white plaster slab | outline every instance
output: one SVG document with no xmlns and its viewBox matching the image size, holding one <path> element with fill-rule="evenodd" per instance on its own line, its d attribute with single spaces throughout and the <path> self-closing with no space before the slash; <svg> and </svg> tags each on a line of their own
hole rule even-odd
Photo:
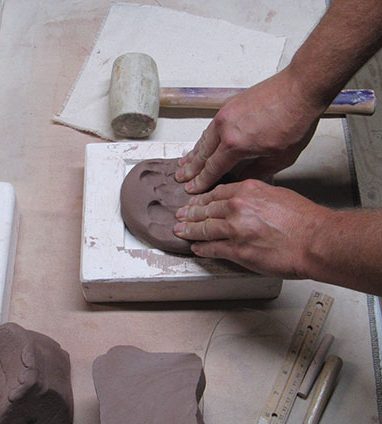
<svg viewBox="0 0 382 424">
<path fill-rule="evenodd" d="M 15 192 L 11 184 L 3 182 L 0 182 L 0 323 L 6 322 L 8 319 L 8 314 L 11 290 L 11 285 L 13 277 L 16 249 L 18 230 L 18 215 Z"/>
<path fill-rule="evenodd" d="M 241 27 L 221 20 L 202 17 L 157 6 L 140 5 L 117 3 L 112 6 L 97 41 L 81 74 L 62 112 L 55 117 L 55 121 L 78 129 L 84 129 L 108 140 L 116 140 L 110 124 L 108 92 L 113 61 L 120 55 L 129 52 L 141 52 L 151 55 L 157 64 L 161 86 L 194 86 L 211 87 L 228 86 L 247 87 L 267 78 L 276 72 L 284 48 L 285 38 Z M 208 118 L 171 119 L 163 117 L 159 119 L 153 139 L 163 141 L 187 141 L 198 138 L 209 122 Z"/>
<path fill-rule="evenodd" d="M 157 142 L 100 143 L 87 145 L 85 169 L 81 263 L 81 280 L 85 298 L 89 301 L 145 301 L 214 299 L 271 298 L 278 296 L 281 288 L 281 279 L 267 278 L 245 270 L 226 261 L 214 260 L 169 254 L 142 244 L 133 237 L 125 228 L 120 213 L 120 188 L 125 176 L 132 166 L 143 159 L 179 157 L 192 147 L 192 143 L 165 143 Z"/>
</svg>

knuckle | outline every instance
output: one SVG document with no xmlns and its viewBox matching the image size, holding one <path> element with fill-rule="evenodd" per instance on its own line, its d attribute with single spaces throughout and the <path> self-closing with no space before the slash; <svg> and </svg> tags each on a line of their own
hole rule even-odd
<svg viewBox="0 0 382 424">
<path fill-rule="evenodd" d="M 253 264 L 255 262 L 256 258 L 256 257 L 254 254 L 254 253 L 253 249 L 249 248 L 247 247 L 249 246 L 242 246 L 242 248 L 240 250 L 240 259 L 245 262 Z"/>
<path fill-rule="evenodd" d="M 205 141 L 207 133 L 207 132 L 206 128 L 201 134 L 197 142 L 195 147 L 196 149 L 200 147 L 201 144 Z"/>
<path fill-rule="evenodd" d="M 203 205 L 203 203 L 205 200 L 205 194 L 200 194 L 202 195 L 193 195 L 189 201 L 189 204 L 192 206 Z"/>
<path fill-rule="evenodd" d="M 215 204 L 213 202 L 209 204 L 203 209 L 201 216 L 201 217 L 205 219 L 211 217 L 212 217 L 214 208 L 215 208 Z"/>
<path fill-rule="evenodd" d="M 264 187 L 265 183 L 260 180 L 254 179 L 248 179 L 244 181 L 243 181 L 240 188 L 245 192 L 249 192 L 253 191 L 258 190 Z"/>
<path fill-rule="evenodd" d="M 239 141 L 237 137 L 231 136 L 227 136 L 222 139 L 222 144 L 227 151 L 240 151 L 241 149 Z"/>
<path fill-rule="evenodd" d="M 216 115 L 213 122 L 214 122 L 214 124 L 217 129 L 221 129 L 229 120 L 229 115 L 226 108 L 222 108 Z"/>
<path fill-rule="evenodd" d="M 224 184 L 218 184 L 215 188 L 211 194 L 216 197 L 219 197 L 223 195 L 225 190 L 225 188 Z"/>
<path fill-rule="evenodd" d="M 256 188 L 256 182 L 255 184 L 254 180 L 248 179 L 241 183 L 240 189 L 244 192 L 251 191 Z"/>
<path fill-rule="evenodd" d="M 190 206 L 187 211 L 187 218 L 191 220 L 193 220 L 196 216 L 196 207 L 194 206 Z"/>
<path fill-rule="evenodd" d="M 197 152 L 199 158 L 205 161 L 207 157 L 206 145 L 207 139 L 207 135 L 206 131 L 207 130 L 203 131 L 202 135 L 198 143 Z"/>
<path fill-rule="evenodd" d="M 202 235 L 203 239 L 208 240 L 209 238 L 209 223 L 208 225 L 209 220 L 208 219 L 204 221 L 203 220 L 202 229 Z"/>
<path fill-rule="evenodd" d="M 215 176 L 219 176 L 219 174 L 217 166 L 211 161 L 206 161 L 205 168 L 205 173 L 208 175 L 215 177 Z"/>
<path fill-rule="evenodd" d="M 198 152 L 198 159 L 203 162 L 205 162 L 206 161 L 208 157 L 205 153 L 203 148 L 201 147 Z"/>
<path fill-rule="evenodd" d="M 245 200 L 239 197 L 235 196 L 227 200 L 227 206 L 229 211 L 234 214 L 240 212 L 242 209 L 245 203 Z"/>
</svg>

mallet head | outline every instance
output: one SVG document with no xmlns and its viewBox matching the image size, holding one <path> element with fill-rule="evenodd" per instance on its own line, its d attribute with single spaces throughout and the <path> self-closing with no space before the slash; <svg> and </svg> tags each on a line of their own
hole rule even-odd
<svg viewBox="0 0 382 424">
<path fill-rule="evenodd" d="M 157 122 L 159 111 L 159 80 L 157 67 L 153 59 L 148 55 L 141 53 L 128 53 L 119 57 L 114 61 L 111 79 L 111 83 L 109 97 L 111 120 L 111 125 L 116 135 L 120 137 L 129 138 L 141 138 L 148 137 L 155 128 Z"/>
</svg>

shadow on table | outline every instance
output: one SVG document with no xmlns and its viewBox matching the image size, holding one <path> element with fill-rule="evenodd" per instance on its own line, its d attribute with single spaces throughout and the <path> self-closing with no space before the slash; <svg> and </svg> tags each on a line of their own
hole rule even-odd
<svg viewBox="0 0 382 424">
<path fill-rule="evenodd" d="M 118 311 L 124 310 L 129 311 L 176 311 L 199 310 L 237 310 L 241 309 L 266 310 L 271 309 L 271 304 L 275 299 L 260 300 L 260 299 L 247 299 L 245 300 L 215 300 L 193 301 L 180 301 L 146 302 L 127 302 L 99 303 L 88 303 L 86 307 L 88 311 L 108 312 L 113 310 Z"/>
<path fill-rule="evenodd" d="M 333 208 L 352 208 L 356 204 L 359 197 L 358 189 L 356 186 L 352 187 L 350 186 L 349 182 L 340 183 L 332 180 L 330 181 L 326 181 L 322 178 L 306 177 L 285 177 L 281 179 L 276 178 L 275 185 L 285 187 L 297 192 L 315 202 Z"/>
</svg>

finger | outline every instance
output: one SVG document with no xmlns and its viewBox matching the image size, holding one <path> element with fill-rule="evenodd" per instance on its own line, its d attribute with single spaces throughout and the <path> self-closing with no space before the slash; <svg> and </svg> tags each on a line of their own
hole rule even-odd
<svg viewBox="0 0 382 424">
<path fill-rule="evenodd" d="M 229 227 L 227 223 L 224 219 L 207 219 L 200 222 L 187 222 L 177 223 L 174 227 L 174 231 L 175 235 L 183 239 L 203 241 L 218 240 L 227 239 L 229 236 Z"/>
<path fill-rule="evenodd" d="M 214 152 L 218 144 L 218 140 L 214 125 L 210 124 L 208 128 L 204 131 L 201 137 L 195 147 L 193 151 L 192 157 L 189 157 L 184 167 L 184 172 L 188 180 L 192 178 L 200 172 L 209 156 Z"/>
<path fill-rule="evenodd" d="M 176 172 L 175 177 L 177 181 L 182 182 L 187 181 L 187 174 L 190 173 L 190 166 L 186 167 L 186 165 L 191 164 L 197 155 L 200 150 L 200 146 L 204 141 L 206 137 L 206 130 L 205 130 L 195 145 L 194 148 L 183 157 L 178 160 L 178 164 L 179 168 Z"/>
<path fill-rule="evenodd" d="M 232 169 L 233 166 L 238 162 L 237 155 L 233 152 L 228 152 L 219 146 L 215 152 L 207 159 L 203 167 L 198 174 L 185 185 L 186 191 L 192 194 L 202 193 L 207 190 L 225 174 Z"/>
<path fill-rule="evenodd" d="M 235 254 L 234 243 L 229 240 L 218 240 L 220 241 L 202 242 L 196 242 L 191 245 L 191 249 L 193 253 L 200 257 L 215 258 L 225 259 L 233 261 L 235 260 Z"/>
<path fill-rule="evenodd" d="M 195 205 L 187 205 L 179 209 L 176 214 L 176 218 L 180 221 L 190 221 L 197 222 L 202 221 L 209 218 L 222 219 L 226 217 L 229 211 L 226 201 L 220 201 L 216 202 L 212 202 L 208 204 L 203 206 Z"/>
<path fill-rule="evenodd" d="M 194 155 L 194 149 L 193 149 L 184 156 L 178 160 L 178 166 L 181 167 L 187 163 L 188 162 L 192 161 L 192 159 Z"/>
<path fill-rule="evenodd" d="M 185 173 L 185 169 L 184 165 L 191 162 L 195 154 L 195 153 L 194 149 L 189 152 L 183 157 L 178 160 L 177 164 L 177 168 L 175 174 L 175 180 L 181 183 L 187 181 L 186 178 Z"/>
<path fill-rule="evenodd" d="M 181 167 L 177 170 L 176 177 L 177 181 L 181 182 L 188 181 L 195 177 L 203 168 L 206 162 L 216 149 L 219 143 L 219 138 L 218 138 L 214 122 L 212 121 L 200 138 L 196 144 L 191 154 L 188 154 L 185 159 L 180 161 L 179 163 Z"/>
<path fill-rule="evenodd" d="M 238 191 L 240 187 L 241 183 L 231 183 L 229 184 L 223 184 L 219 185 L 214 189 L 209 192 L 203 194 L 192 196 L 189 201 L 189 205 L 197 205 L 202 206 L 207 205 L 212 202 L 219 201 L 227 200 L 235 195 Z"/>
</svg>

